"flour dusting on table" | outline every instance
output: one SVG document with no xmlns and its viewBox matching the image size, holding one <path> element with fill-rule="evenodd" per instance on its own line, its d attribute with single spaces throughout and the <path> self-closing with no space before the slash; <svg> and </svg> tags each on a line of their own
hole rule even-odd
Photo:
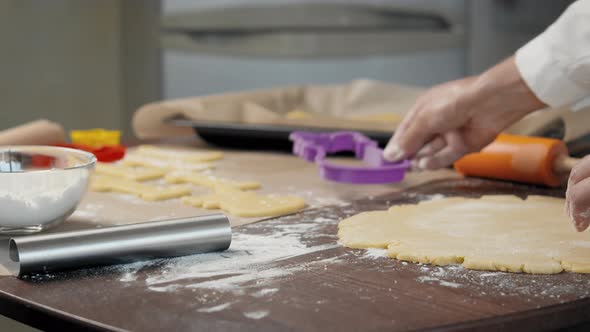
<svg viewBox="0 0 590 332">
<path fill-rule="evenodd" d="M 245 317 L 256 320 L 261 319 L 269 315 L 269 311 L 265 310 L 259 310 L 261 311 L 245 312 L 244 315 Z"/>
<path fill-rule="evenodd" d="M 225 303 L 223 304 L 211 307 L 205 308 L 201 308 L 197 310 L 198 312 L 205 313 L 209 313 L 218 312 L 224 310 L 228 308 L 233 304 L 231 303 Z"/>
<path fill-rule="evenodd" d="M 146 285 L 150 290 L 160 292 L 171 292 L 182 289 L 210 289 L 224 292 L 228 291 L 243 295 L 248 288 L 256 288 L 251 295 L 255 297 L 271 295 L 279 289 L 258 289 L 272 279 L 285 277 L 302 270 L 316 266 L 320 268 L 338 261 L 338 257 L 317 260 L 302 264 L 289 264 L 287 260 L 297 257 L 339 247 L 336 243 L 317 245 L 309 245 L 303 242 L 303 237 L 312 234 L 317 227 L 323 224 L 312 221 L 298 224 L 273 224 L 271 234 L 265 235 L 235 233 L 230 248 L 226 251 L 202 254 L 161 261 L 163 265 L 146 275 L 144 280 Z M 127 267 L 125 273 L 119 280 L 124 282 L 137 280 L 138 276 L 137 272 L 151 263 L 145 263 L 141 266 Z"/>
</svg>

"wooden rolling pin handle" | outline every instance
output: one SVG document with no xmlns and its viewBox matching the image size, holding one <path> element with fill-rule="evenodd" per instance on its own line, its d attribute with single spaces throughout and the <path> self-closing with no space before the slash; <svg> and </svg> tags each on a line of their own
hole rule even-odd
<svg viewBox="0 0 590 332">
<path fill-rule="evenodd" d="M 579 158 L 574 158 L 567 155 L 562 155 L 557 158 L 556 158 L 554 162 L 553 169 L 556 173 L 570 173 L 573 168 L 580 160 Z"/>
</svg>

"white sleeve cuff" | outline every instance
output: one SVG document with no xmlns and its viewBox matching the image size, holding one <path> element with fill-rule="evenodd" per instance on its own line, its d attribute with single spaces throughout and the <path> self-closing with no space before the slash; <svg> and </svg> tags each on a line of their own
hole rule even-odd
<svg viewBox="0 0 590 332">
<path fill-rule="evenodd" d="M 529 87 L 538 98 L 549 106 L 556 108 L 570 105 L 579 101 L 588 95 L 588 91 L 584 89 L 568 78 L 564 64 L 560 63 L 559 59 L 555 57 L 549 45 L 544 41 L 544 34 L 541 34 L 519 49 L 516 53 L 516 64 L 519 71 L 524 80 Z"/>
</svg>

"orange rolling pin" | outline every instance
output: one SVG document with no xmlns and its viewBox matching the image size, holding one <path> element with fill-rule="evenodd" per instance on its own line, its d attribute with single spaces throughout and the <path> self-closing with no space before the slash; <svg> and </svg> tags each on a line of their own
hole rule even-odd
<svg viewBox="0 0 590 332">
<path fill-rule="evenodd" d="M 580 159 L 569 157 L 567 147 L 562 141 L 555 139 L 500 134 L 495 141 L 477 153 L 468 154 L 454 164 L 455 169 L 460 173 L 466 176 L 471 176 L 491 178 L 551 186 L 558 186 L 562 184 L 573 167 Z"/>
</svg>

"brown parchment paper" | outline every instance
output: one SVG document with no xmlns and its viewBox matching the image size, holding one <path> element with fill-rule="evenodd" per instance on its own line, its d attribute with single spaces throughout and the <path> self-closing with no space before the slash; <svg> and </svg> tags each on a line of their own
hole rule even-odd
<svg viewBox="0 0 590 332">
<path fill-rule="evenodd" d="M 396 123 L 360 121 L 353 116 L 363 114 L 388 113 L 398 114 L 402 118 L 426 89 L 415 87 L 369 80 L 357 80 L 349 83 L 337 85 L 309 85 L 285 87 L 163 101 L 145 105 L 136 112 L 133 121 L 133 128 L 137 137 L 144 139 L 183 136 L 193 136 L 194 132 L 191 128 L 168 125 L 163 121 L 174 116 L 180 116 L 197 121 L 208 122 L 231 122 L 236 123 L 288 125 L 306 127 L 324 127 L 354 130 L 370 130 L 390 132 L 395 131 Z M 590 110 L 581 110 L 574 112 L 562 107 L 562 109 L 549 109 L 533 113 L 506 130 L 512 134 L 527 135 L 544 135 L 546 130 L 558 119 L 564 120 L 565 128 L 564 140 L 568 142 L 590 133 Z M 314 114 L 313 118 L 304 119 L 288 119 L 284 116 L 290 111 L 301 111 Z"/>
<path fill-rule="evenodd" d="M 180 128 L 165 124 L 165 119 L 180 115 L 196 121 L 225 122 L 236 122 L 254 124 L 280 124 L 347 129 L 365 129 L 391 131 L 395 130 L 395 124 L 361 121 L 347 118 L 347 116 L 357 114 L 392 113 L 403 115 L 424 90 L 420 88 L 368 80 L 358 80 L 344 85 L 312 85 L 285 87 L 165 101 L 145 105 L 136 112 L 133 119 L 133 128 L 138 138 L 146 139 L 176 136 L 190 136 L 195 134 L 190 128 Z M 285 119 L 285 114 L 295 110 L 313 113 L 314 117 L 310 119 Z"/>
</svg>

